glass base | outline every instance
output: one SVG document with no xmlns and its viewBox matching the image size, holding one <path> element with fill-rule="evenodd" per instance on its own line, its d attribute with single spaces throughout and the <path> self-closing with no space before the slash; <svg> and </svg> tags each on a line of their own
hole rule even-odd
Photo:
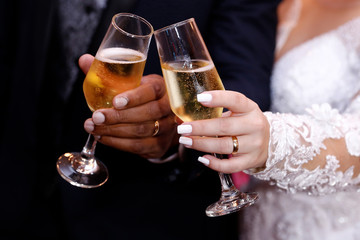
<svg viewBox="0 0 360 240">
<path fill-rule="evenodd" d="M 67 181 L 73 185 L 78 187 L 85 188 L 95 188 L 103 185 L 108 179 L 109 174 L 106 166 L 100 161 L 96 159 L 92 159 L 88 160 L 82 157 L 80 153 L 66 153 L 59 157 L 57 164 L 57 169 L 60 175 Z"/>
<path fill-rule="evenodd" d="M 259 197 L 257 193 L 246 193 L 240 192 L 237 195 L 229 197 L 221 197 L 221 199 L 207 207 L 206 211 L 206 215 L 210 217 L 222 216 L 228 214 L 238 211 L 243 208 L 250 206 L 255 203 L 258 199 Z"/>
</svg>

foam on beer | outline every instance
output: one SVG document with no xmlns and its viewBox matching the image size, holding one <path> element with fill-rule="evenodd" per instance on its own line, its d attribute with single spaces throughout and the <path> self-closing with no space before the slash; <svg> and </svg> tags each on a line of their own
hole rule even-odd
<svg viewBox="0 0 360 240">
<path fill-rule="evenodd" d="M 114 63 L 119 63 L 126 64 L 140 62 L 146 60 L 146 56 L 140 52 L 132 49 L 126 48 L 115 47 L 113 48 L 108 48 L 100 50 L 96 55 L 97 59 L 103 62 Z M 120 56 L 138 56 L 139 60 L 130 61 L 128 60 L 124 61 L 120 60 L 115 60 Z"/>
</svg>

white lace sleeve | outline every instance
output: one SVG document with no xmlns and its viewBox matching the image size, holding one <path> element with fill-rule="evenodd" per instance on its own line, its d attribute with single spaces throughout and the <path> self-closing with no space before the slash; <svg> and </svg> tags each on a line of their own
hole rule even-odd
<svg viewBox="0 0 360 240">
<path fill-rule="evenodd" d="M 341 190 L 347 190 L 355 188 L 360 189 L 360 176 L 359 178 L 360 163 L 359 159 L 360 153 L 360 114 L 355 112 L 340 114 L 337 109 L 333 109 L 328 104 L 314 105 L 311 109 L 307 109 L 308 115 L 277 114 L 265 112 L 271 127 L 268 159 L 266 163 L 266 167 L 263 171 L 251 174 L 260 179 L 273 181 L 276 185 L 291 192 L 302 191 L 319 195 L 331 193 Z M 354 104 L 360 101 L 357 99 Z M 358 109 L 355 105 L 354 109 Z"/>
</svg>

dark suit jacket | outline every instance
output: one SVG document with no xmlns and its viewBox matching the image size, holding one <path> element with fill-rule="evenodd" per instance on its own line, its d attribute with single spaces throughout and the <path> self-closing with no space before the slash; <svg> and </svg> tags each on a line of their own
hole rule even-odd
<svg viewBox="0 0 360 240">
<path fill-rule="evenodd" d="M 187 162 L 176 161 L 164 164 L 153 164 L 135 155 L 118 151 L 99 144 L 96 154 L 109 168 L 110 180 L 100 188 L 90 190 L 73 187 L 59 177 L 55 168 L 56 158 L 66 151 L 80 151 L 88 136 L 83 129 L 83 121 L 92 115 L 86 105 L 81 88 L 84 75 L 80 74 L 69 99 L 64 101 L 59 95 L 57 83 L 63 81 L 62 66 L 65 57 L 61 50 L 61 41 L 57 34 L 55 0 L 19 0 L 0 2 L 0 68 L 2 75 L 0 94 L 2 109 L 0 121 L 0 163 L 1 175 L 0 237 L 43 237 L 56 239 L 237 239 L 237 214 L 218 218 L 207 218 L 204 212 L 206 206 L 218 199 L 220 191 L 218 175 L 190 158 Z M 156 29 L 191 17 L 195 18 L 226 88 L 242 92 L 256 101 L 265 110 L 269 105 L 269 78 L 272 68 L 276 21 L 275 7 L 278 1 L 260 0 L 184 0 L 178 1 L 138 0 L 128 6 L 124 6 L 124 1 L 109 0 L 109 5 L 101 20 L 88 52 L 94 54 L 114 14 L 121 11 L 133 12 L 147 19 Z M 161 73 L 154 40 L 150 47 L 145 73 Z"/>
</svg>

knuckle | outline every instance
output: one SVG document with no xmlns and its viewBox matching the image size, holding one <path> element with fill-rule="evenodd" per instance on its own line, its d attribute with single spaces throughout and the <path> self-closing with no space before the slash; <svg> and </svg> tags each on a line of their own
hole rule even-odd
<svg viewBox="0 0 360 240">
<path fill-rule="evenodd" d="M 149 131 L 150 131 L 148 126 L 146 124 L 142 123 L 143 124 L 138 124 L 135 128 L 135 136 L 140 137 L 144 137 L 142 136 L 148 135 Z"/>
<path fill-rule="evenodd" d="M 146 110 L 146 114 L 152 118 L 155 119 L 159 119 L 169 114 L 169 111 L 167 106 L 160 101 L 157 101 L 153 102 Z"/>
<path fill-rule="evenodd" d="M 149 74 L 151 75 L 144 76 L 142 80 L 145 86 L 152 90 L 155 97 L 157 99 L 161 98 L 165 91 L 163 78 L 159 75 L 155 74 Z"/>
<path fill-rule="evenodd" d="M 164 86 L 164 82 L 163 78 L 159 75 L 156 75 L 154 74 L 150 76 L 154 79 L 153 80 L 151 86 L 153 87 L 153 91 L 154 91 L 156 97 L 159 98 L 163 95 L 165 91 Z"/>
<path fill-rule="evenodd" d="M 154 93 L 154 95 L 157 97 L 155 98 L 160 98 L 162 95 L 163 94 L 162 87 L 159 81 L 154 81 L 154 84 L 152 84 L 153 89 Z"/>
<path fill-rule="evenodd" d="M 127 120 L 127 111 L 116 111 L 115 117 L 114 118 L 112 122 L 113 123 L 117 122 L 121 122 L 125 120 L 126 118 Z"/>
<path fill-rule="evenodd" d="M 243 97 L 243 101 L 246 108 L 247 109 L 252 109 L 256 108 L 257 104 L 248 98 L 244 96 Z"/>
<path fill-rule="evenodd" d="M 248 98 L 246 98 L 247 100 L 247 105 L 253 109 L 258 109 L 259 107 L 257 103 Z"/>
<path fill-rule="evenodd" d="M 234 102 L 237 103 L 243 103 L 244 101 L 245 96 L 243 94 L 239 93 L 235 94 L 234 98 Z"/>
<path fill-rule="evenodd" d="M 157 104 L 158 106 L 157 102 L 155 102 L 152 104 L 148 106 L 150 107 L 146 108 L 146 115 L 149 116 L 147 117 L 152 119 L 154 118 L 158 118 L 159 114 L 159 110 Z"/>
<path fill-rule="evenodd" d="M 158 107 L 159 111 L 159 114 L 160 112 L 161 116 L 165 116 L 169 114 L 170 112 L 171 114 L 171 111 L 169 103 L 168 103 L 166 98 L 164 97 L 157 102 Z M 165 104 L 164 102 L 165 100 Z"/>
<path fill-rule="evenodd" d="M 253 142 L 253 146 L 257 149 L 258 149 L 263 146 L 264 142 L 263 139 L 259 138 L 255 138 L 252 142 Z"/>
<path fill-rule="evenodd" d="M 251 118 L 251 123 L 257 131 L 263 131 L 263 130 L 265 127 L 263 122 L 262 119 L 258 118 L 253 118 L 252 120 Z"/>
<path fill-rule="evenodd" d="M 266 119 L 265 118 L 257 117 L 253 120 L 253 123 L 255 127 L 258 131 L 258 132 L 265 133 L 267 131 L 268 127 L 268 123 Z"/>
<path fill-rule="evenodd" d="M 229 129 L 229 122 L 225 120 L 228 118 L 219 118 L 218 121 L 218 130 L 220 131 L 220 135 L 226 135 L 227 129 Z"/>
</svg>

